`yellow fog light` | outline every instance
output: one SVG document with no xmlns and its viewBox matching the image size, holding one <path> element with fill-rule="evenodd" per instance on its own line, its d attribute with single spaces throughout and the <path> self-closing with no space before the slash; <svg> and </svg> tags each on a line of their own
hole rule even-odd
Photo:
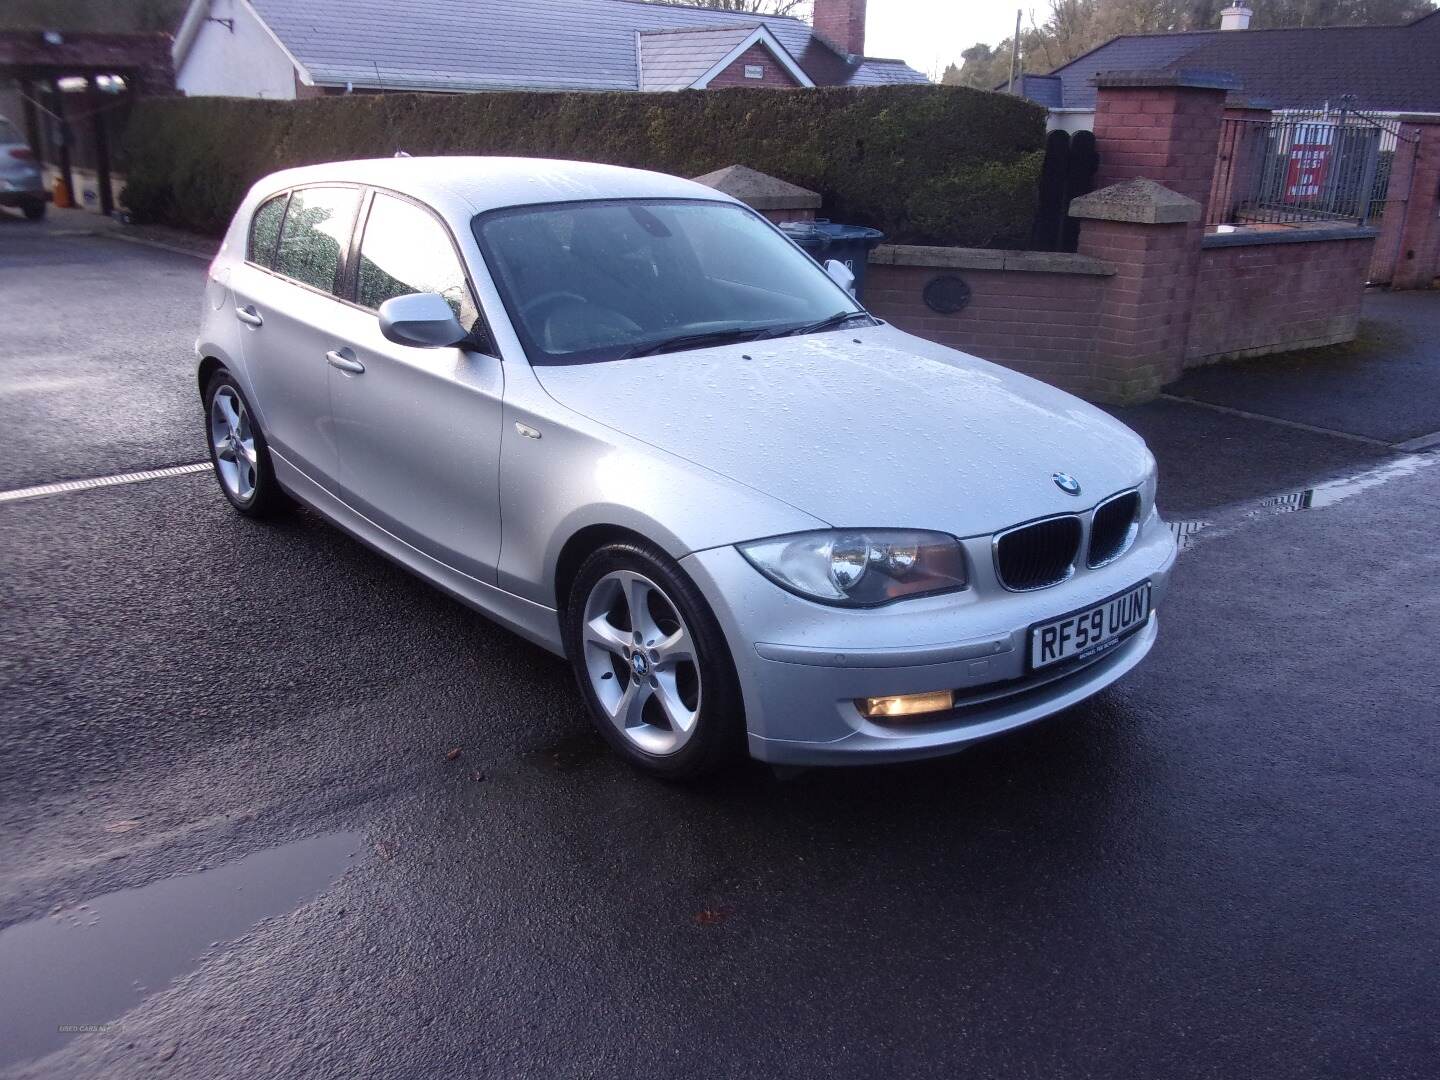
<svg viewBox="0 0 1440 1080">
<path fill-rule="evenodd" d="M 868 718 L 891 718 L 913 716 L 949 710 L 953 705 L 953 691 L 945 690 L 917 694 L 897 695 L 859 699 L 856 704 L 860 712 Z"/>
</svg>

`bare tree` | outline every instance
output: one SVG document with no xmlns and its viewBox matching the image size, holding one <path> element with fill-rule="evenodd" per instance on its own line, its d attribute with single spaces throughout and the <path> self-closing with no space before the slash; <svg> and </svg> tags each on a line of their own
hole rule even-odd
<svg viewBox="0 0 1440 1080">
<path fill-rule="evenodd" d="M 682 6 L 699 7 L 765 15 L 806 17 L 810 14 L 811 0 L 657 0 L 661 3 Z"/>
</svg>

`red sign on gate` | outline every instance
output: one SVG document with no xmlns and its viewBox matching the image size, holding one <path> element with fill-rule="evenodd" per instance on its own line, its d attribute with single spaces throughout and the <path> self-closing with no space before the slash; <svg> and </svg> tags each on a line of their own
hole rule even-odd
<svg viewBox="0 0 1440 1080">
<path fill-rule="evenodd" d="M 1322 142 L 1295 143 L 1291 149 L 1286 182 L 1287 196 L 1291 199 L 1312 199 L 1320 196 L 1330 161 L 1331 146 Z"/>
</svg>

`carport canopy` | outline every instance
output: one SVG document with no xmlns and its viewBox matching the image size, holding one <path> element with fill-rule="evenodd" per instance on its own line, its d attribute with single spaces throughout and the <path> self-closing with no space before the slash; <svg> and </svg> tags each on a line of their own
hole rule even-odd
<svg viewBox="0 0 1440 1080">
<path fill-rule="evenodd" d="M 0 83 L 14 81 L 20 96 L 25 134 L 36 156 L 58 167 L 70 192 L 75 192 L 72 150 L 80 149 L 97 173 L 101 212 L 112 212 L 110 146 L 107 116 L 140 96 L 173 94 L 175 90 L 168 34 L 75 33 L 50 30 L 0 31 Z M 79 111 L 67 106 L 66 96 L 83 92 L 84 104 Z M 87 141 L 76 143 L 74 129 L 82 122 L 89 130 Z"/>
</svg>

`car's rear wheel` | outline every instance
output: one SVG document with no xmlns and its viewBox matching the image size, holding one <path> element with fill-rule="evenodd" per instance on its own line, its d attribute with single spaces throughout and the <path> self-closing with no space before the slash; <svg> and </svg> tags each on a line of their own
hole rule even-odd
<svg viewBox="0 0 1440 1080">
<path fill-rule="evenodd" d="M 263 518 L 285 508 L 289 501 L 275 479 L 268 449 L 263 433 L 239 386 L 228 372 L 221 369 L 210 379 L 205 395 L 208 443 L 212 463 L 220 488 L 235 509 L 246 516 Z"/>
<path fill-rule="evenodd" d="M 33 202 L 25 204 L 22 208 L 25 217 L 31 221 L 37 221 L 42 219 L 46 216 L 47 206 L 45 202 Z"/>
<path fill-rule="evenodd" d="M 718 624 L 697 588 L 674 561 L 647 544 L 619 543 L 600 548 L 582 564 L 571 590 L 565 623 L 567 651 L 594 723 L 613 748 L 629 762 L 651 773 L 672 778 L 688 778 L 716 770 L 734 759 L 744 747 L 743 707 L 732 661 Z"/>
</svg>

